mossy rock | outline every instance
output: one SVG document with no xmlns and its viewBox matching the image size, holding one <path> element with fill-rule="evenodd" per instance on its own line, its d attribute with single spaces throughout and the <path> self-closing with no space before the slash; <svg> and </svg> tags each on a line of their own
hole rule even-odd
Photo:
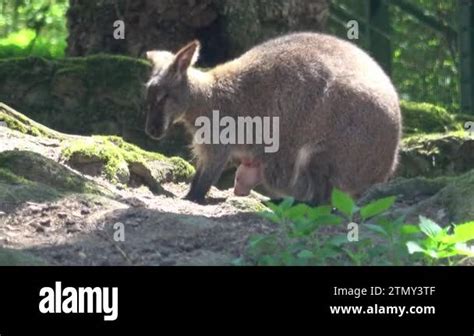
<svg viewBox="0 0 474 336">
<path fill-rule="evenodd" d="M 3 210 L 10 206 L 14 206 L 27 201 L 47 201 L 56 199 L 61 197 L 61 193 L 55 189 L 41 183 L 33 181 L 14 174 L 10 169 L 0 168 L 0 208 Z"/>
<path fill-rule="evenodd" d="M 121 136 L 128 141 L 146 149 L 164 153 L 169 156 L 176 155 L 183 157 L 189 156 L 189 151 L 186 146 L 188 140 L 182 128 L 176 126 L 168 137 L 159 142 L 150 139 L 144 132 L 145 124 L 144 102 L 145 86 L 151 71 L 151 66 L 146 60 L 122 56 L 104 55 L 96 55 L 87 57 L 50 60 L 36 57 L 0 59 L 0 100 L 41 124 L 63 133 L 83 135 L 102 134 Z M 25 132 L 23 126 L 7 120 L 12 128 Z M 34 128 L 26 132 L 33 135 L 40 135 Z"/>
<path fill-rule="evenodd" d="M 464 131 L 436 134 L 422 134 L 414 135 L 403 140 L 401 154 L 400 165 L 397 171 L 397 176 L 408 177 L 414 177 L 419 176 L 434 177 L 446 175 L 453 175 L 465 173 L 474 167 L 474 135 Z"/>
<path fill-rule="evenodd" d="M 16 111 L 10 107 L 0 102 L 0 121 L 4 126 L 21 133 L 39 137 L 40 136 L 48 138 L 61 139 L 63 135 L 42 125 L 36 122 L 22 114 Z"/>
<path fill-rule="evenodd" d="M 154 192 L 162 192 L 163 190 L 159 187 L 162 183 L 169 182 L 189 182 L 195 172 L 193 167 L 186 161 L 178 157 L 169 158 L 161 154 L 149 152 L 129 143 L 125 142 L 122 138 L 114 136 L 95 136 L 93 137 L 69 140 L 63 144 L 62 155 L 62 160 L 72 167 L 81 171 L 84 173 L 94 175 L 102 175 L 113 183 L 129 184 L 135 182 L 138 178 Z M 96 174 L 90 174 L 91 166 L 96 170 Z"/>
<path fill-rule="evenodd" d="M 398 178 L 386 184 L 382 184 L 375 186 L 368 191 L 360 201 L 360 204 L 366 204 L 373 200 L 389 196 L 397 196 L 398 200 L 409 208 L 399 210 L 395 209 L 392 215 L 396 217 L 403 215 L 410 219 L 417 221 L 419 215 L 425 215 L 435 220 L 446 224 L 453 223 L 457 224 L 474 220 L 474 169 L 464 174 L 458 176 L 431 178 L 420 177 L 407 179 L 405 178 Z"/>
<path fill-rule="evenodd" d="M 47 264 L 46 262 L 28 253 L 22 251 L 2 248 L 0 246 L 0 266 L 46 266 Z"/>
<path fill-rule="evenodd" d="M 474 169 L 464 175 L 451 179 L 450 183 L 426 203 L 418 206 L 420 208 L 429 204 L 433 206 L 437 206 L 446 208 L 448 213 L 449 219 L 454 223 L 461 223 L 474 220 Z"/>
<path fill-rule="evenodd" d="M 231 197 L 226 200 L 226 204 L 227 203 L 233 207 L 242 211 L 243 212 L 259 212 L 264 211 L 269 209 L 262 203 L 262 200 L 257 197 L 251 196 L 253 197 Z"/>
<path fill-rule="evenodd" d="M 22 203 L 26 201 L 47 201 L 57 199 L 68 193 L 78 193 L 104 195 L 110 194 L 106 189 L 97 185 L 58 163 L 37 153 L 28 151 L 5 151 L 0 153 L 0 203 L 8 205 L 13 205 Z"/>
<path fill-rule="evenodd" d="M 440 177 L 436 178 L 417 177 L 413 178 L 397 178 L 386 184 L 378 184 L 369 189 L 359 201 L 360 204 L 366 204 L 374 200 L 375 200 L 390 196 L 397 196 L 399 199 L 412 200 L 418 197 L 430 197 L 434 195 L 444 188 L 452 181 L 452 177 Z"/>
<path fill-rule="evenodd" d="M 405 134 L 424 133 L 432 133 L 463 130 L 462 124 L 456 117 L 456 115 L 451 113 L 444 108 L 433 104 L 406 101 L 402 100 L 400 103 L 403 117 L 404 131 Z"/>
</svg>

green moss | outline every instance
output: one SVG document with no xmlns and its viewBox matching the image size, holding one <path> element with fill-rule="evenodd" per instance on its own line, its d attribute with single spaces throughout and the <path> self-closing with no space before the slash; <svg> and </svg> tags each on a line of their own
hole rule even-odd
<svg viewBox="0 0 474 336">
<path fill-rule="evenodd" d="M 451 182 L 437 195 L 433 201 L 448 210 L 448 215 L 453 222 L 458 223 L 474 220 L 474 170 L 461 176 L 451 179 Z"/>
<path fill-rule="evenodd" d="M 158 161 L 170 164 L 172 168 L 173 181 L 181 181 L 188 180 L 194 173 L 194 168 L 186 161 L 178 157 L 168 158 L 158 153 L 148 152 L 134 145 L 125 142 L 122 138 L 114 136 L 95 136 L 88 138 L 83 138 L 66 142 L 62 151 L 62 158 L 66 161 L 79 161 L 88 160 L 94 162 L 102 162 L 104 166 L 104 171 L 105 175 L 111 182 L 118 183 L 120 179 L 118 177 L 120 170 L 136 163 L 140 163 L 145 164 L 152 161 Z"/>
<path fill-rule="evenodd" d="M 422 177 L 415 177 L 413 178 L 397 178 L 386 184 L 380 184 L 373 187 L 365 194 L 363 199 L 360 202 L 360 204 L 366 204 L 374 200 L 395 195 L 406 200 L 411 200 L 421 195 L 429 196 L 434 195 L 448 185 L 452 181 L 452 177 L 439 177 L 434 179 Z"/>
<path fill-rule="evenodd" d="M 181 158 L 177 157 L 173 157 L 169 159 L 170 162 L 173 166 L 173 175 L 175 178 L 175 182 L 186 182 L 190 180 L 194 175 L 195 174 L 195 170 L 193 166 L 191 165 L 186 161 Z"/>
<path fill-rule="evenodd" d="M 445 177 L 434 179 L 417 179 L 424 184 L 420 186 L 436 186 L 436 189 L 432 189 L 430 193 L 424 194 L 431 197 L 426 198 L 422 201 L 417 203 L 403 213 L 409 217 L 416 218 L 421 214 L 427 213 L 436 214 L 443 213 L 443 222 L 447 223 L 455 223 L 457 224 L 474 220 L 474 170 L 459 176 L 455 176 L 447 178 Z M 416 199 L 417 195 L 423 194 L 414 184 L 413 188 L 409 186 L 414 179 L 409 179 L 404 182 L 410 192 L 403 194 L 404 201 L 411 199 Z"/>
<path fill-rule="evenodd" d="M 28 253 L 18 250 L 0 248 L 0 266 L 44 266 L 48 264 L 41 259 L 38 258 Z"/>
<path fill-rule="evenodd" d="M 7 205 L 10 204 L 18 204 L 27 201 L 46 201 L 55 199 L 60 197 L 61 193 L 50 187 L 41 183 L 29 180 L 21 176 L 14 174 L 11 170 L 4 168 L 0 168 L 0 203 Z"/>
<path fill-rule="evenodd" d="M 2 183 L 15 184 L 25 184 L 29 181 L 25 179 L 16 175 L 12 172 L 9 170 L 4 168 L 0 168 L 0 180 Z"/>
<path fill-rule="evenodd" d="M 456 119 L 455 115 L 450 113 L 445 109 L 441 107 L 427 103 L 421 103 L 405 101 L 400 102 L 403 118 L 404 128 L 405 134 L 411 134 L 420 132 L 429 133 L 450 131 L 457 130 L 462 130 L 462 124 Z"/>
<path fill-rule="evenodd" d="M 33 198 L 39 197 L 52 198 L 57 197 L 63 193 L 88 193 L 102 195 L 109 194 L 107 190 L 86 179 L 67 168 L 52 160 L 33 152 L 25 151 L 6 151 L 0 153 L 0 179 L 4 188 L 4 194 L 8 194 L 12 193 L 14 199 L 16 194 L 21 196 L 23 192 L 34 192 Z M 9 187 L 17 185 L 22 188 L 11 188 Z"/>
<path fill-rule="evenodd" d="M 464 131 L 457 131 L 453 132 L 432 134 L 421 134 L 413 135 L 404 139 L 402 143 L 401 157 L 400 166 L 398 170 L 398 176 L 411 177 L 419 176 L 434 177 L 444 175 L 456 175 L 464 173 L 472 169 L 472 162 L 473 158 L 464 151 L 472 145 L 474 140 L 474 136 Z"/>
<path fill-rule="evenodd" d="M 16 111 L 4 104 L 0 102 L 0 121 L 5 123 L 8 128 L 19 132 L 25 134 L 36 136 L 41 136 L 49 138 L 61 138 L 60 134 L 41 125 L 28 118 L 22 114 Z"/>
<path fill-rule="evenodd" d="M 242 211 L 247 212 L 258 212 L 267 211 L 268 209 L 260 200 L 250 197 L 241 198 L 239 197 L 232 197 L 226 200 L 226 202 L 230 204 L 232 206 Z"/>
<path fill-rule="evenodd" d="M 474 139 L 474 137 L 469 133 L 460 129 L 459 131 L 455 131 L 443 133 L 437 133 L 425 134 L 425 133 L 413 135 L 404 138 L 402 142 L 403 148 L 407 148 L 424 147 L 427 154 L 439 152 L 439 148 L 435 148 L 434 144 L 444 141 L 447 141 L 461 143 L 468 139 Z"/>
</svg>

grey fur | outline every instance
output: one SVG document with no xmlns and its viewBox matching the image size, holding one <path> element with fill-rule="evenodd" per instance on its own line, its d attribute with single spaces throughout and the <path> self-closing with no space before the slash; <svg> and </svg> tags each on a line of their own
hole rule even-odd
<svg viewBox="0 0 474 336">
<path fill-rule="evenodd" d="M 193 145 L 198 161 L 198 170 L 187 198 L 201 203 L 211 186 L 219 177 L 227 162 L 232 159 L 250 158 L 262 161 L 264 185 L 276 196 L 292 196 L 299 200 L 316 203 L 325 202 L 334 186 L 357 197 L 373 184 L 386 181 L 396 169 L 401 131 L 401 118 L 398 96 L 390 80 L 376 62 L 360 49 L 352 44 L 331 36 L 315 33 L 297 33 L 271 40 L 252 49 L 239 58 L 205 72 L 193 68 L 199 48 L 199 42 L 193 42 L 184 48 L 173 58 L 162 52 L 151 52 L 147 55 L 155 64 L 154 75 L 149 83 L 147 132 L 154 137 L 161 137 L 171 122 L 183 121 L 191 133 L 195 131 L 194 122 L 199 116 L 211 116 L 213 110 L 219 110 L 222 116 L 276 116 L 280 117 L 280 150 L 273 154 L 264 153 L 264 145 Z"/>
</svg>

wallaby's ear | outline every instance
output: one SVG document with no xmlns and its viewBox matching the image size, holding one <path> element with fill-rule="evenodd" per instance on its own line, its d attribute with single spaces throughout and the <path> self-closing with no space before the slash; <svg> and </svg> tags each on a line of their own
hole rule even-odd
<svg viewBox="0 0 474 336">
<path fill-rule="evenodd" d="M 194 65 L 197 61 L 199 57 L 200 45 L 199 41 L 195 40 L 187 45 L 178 52 L 175 57 L 174 64 L 175 69 L 178 74 L 185 74 L 189 67 Z"/>
<path fill-rule="evenodd" d="M 146 58 L 150 61 L 154 63 L 155 60 L 158 52 L 156 51 L 147 51 L 146 54 Z"/>
<path fill-rule="evenodd" d="M 154 66 L 158 68 L 166 65 L 172 64 L 170 63 L 174 60 L 174 56 L 172 53 L 165 51 L 154 50 L 146 52 L 146 58 L 151 61 Z"/>
</svg>

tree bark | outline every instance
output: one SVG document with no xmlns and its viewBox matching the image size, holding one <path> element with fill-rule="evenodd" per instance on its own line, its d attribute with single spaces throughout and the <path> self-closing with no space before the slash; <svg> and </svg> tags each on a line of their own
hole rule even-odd
<svg viewBox="0 0 474 336">
<path fill-rule="evenodd" d="M 292 31 L 320 31 L 324 29 L 328 15 L 328 0 L 178 0 L 113 0 L 93 1 L 71 0 L 68 15 L 68 24 L 69 34 L 67 54 L 71 56 L 81 56 L 100 53 L 122 54 L 138 57 L 143 56 L 146 51 L 155 49 L 175 51 L 188 42 L 197 38 L 203 43 L 202 65 L 212 65 L 236 56 L 258 43 L 275 36 Z M 114 23 L 121 19 L 125 24 L 125 40 L 113 39 Z"/>
</svg>

